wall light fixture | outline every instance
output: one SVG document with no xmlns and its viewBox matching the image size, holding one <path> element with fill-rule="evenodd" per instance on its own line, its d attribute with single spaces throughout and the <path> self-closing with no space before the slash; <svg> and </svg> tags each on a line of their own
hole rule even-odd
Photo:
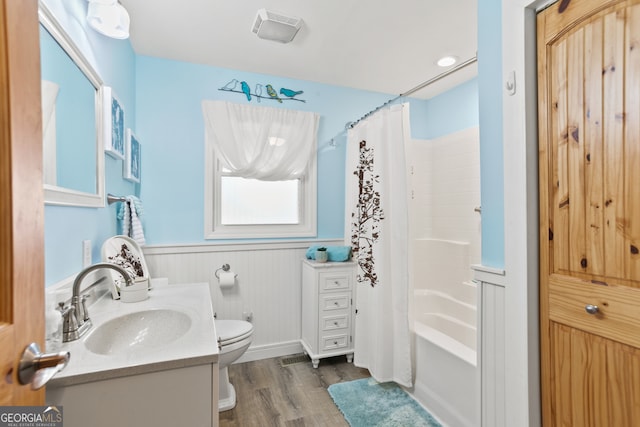
<svg viewBox="0 0 640 427">
<path fill-rule="evenodd" d="M 118 0 L 88 0 L 87 20 L 89 24 L 93 29 L 106 36 L 116 39 L 127 39 L 129 35 L 130 16 L 124 7 L 120 4 Z"/>
</svg>

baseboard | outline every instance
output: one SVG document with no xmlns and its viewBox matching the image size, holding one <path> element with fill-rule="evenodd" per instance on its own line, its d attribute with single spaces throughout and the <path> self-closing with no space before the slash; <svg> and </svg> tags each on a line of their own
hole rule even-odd
<svg viewBox="0 0 640 427">
<path fill-rule="evenodd" d="M 235 363 L 241 363 L 289 355 L 303 352 L 303 348 L 299 340 L 293 341 L 257 346 L 250 346 L 247 350 L 244 355 L 239 358 Z"/>
</svg>

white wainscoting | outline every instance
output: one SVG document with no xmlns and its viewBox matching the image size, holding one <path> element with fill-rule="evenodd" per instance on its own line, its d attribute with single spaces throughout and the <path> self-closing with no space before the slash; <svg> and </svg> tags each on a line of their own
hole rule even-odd
<svg viewBox="0 0 640 427">
<path fill-rule="evenodd" d="M 213 307 L 218 319 L 243 319 L 243 312 L 252 312 L 254 329 L 252 345 L 238 362 L 274 357 L 303 352 L 300 342 L 301 334 L 301 261 L 310 245 L 343 245 L 342 240 L 310 241 L 234 244 L 170 245 L 144 247 L 144 253 L 151 277 L 167 277 L 170 284 L 209 282 Z M 237 275 L 236 284 L 231 288 L 221 289 L 214 274 L 224 264 L 228 264 Z"/>
<path fill-rule="evenodd" d="M 478 319 L 479 331 L 478 338 L 479 342 L 478 361 L 479 365 L 481 402 L 480 401 L 481 426 L 506 427 L 505 398 L 505 377 L 504 373 L 505 359 L 505 287 L 506 283 L 504 270 L 489 268 L 483 266 L 473 265 L 474 279 L 479 283 L 478 290 Z"/>
</svg>

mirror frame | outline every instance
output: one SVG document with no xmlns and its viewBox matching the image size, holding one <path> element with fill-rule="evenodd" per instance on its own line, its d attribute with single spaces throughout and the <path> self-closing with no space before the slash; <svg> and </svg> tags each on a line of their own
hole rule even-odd
<svg viewBox="0 0 640 427">
<path fill-rule="evenodd" d="M 42 0 L 40 0 L 38 9 L 39 21 L 78 67 L 94 87 L 96 91 L 95 101 L 96 129 L 96 193 L 88 193 L 43 183 L 45 204 L 54 205 L 88 207 L 105 207 L 105 201 L 104 133 L 103 94 L 103 81 L 84 55 L 63 28 Z"/>
</svg>

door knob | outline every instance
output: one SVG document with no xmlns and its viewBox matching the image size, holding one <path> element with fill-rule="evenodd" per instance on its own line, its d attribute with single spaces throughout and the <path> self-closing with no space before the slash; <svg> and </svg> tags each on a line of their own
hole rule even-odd
<svg viewBox="0 0 640 427">
<path fill-rule="evenodd" d="M 585 307 L 585 311 L 590 314 L 594 315 L 598 313 L 599 311 L 599 309 L 597 305 L 587 304 Z"/>
<path fill-rule="evenodd" d="M 38 344 L 34 342 L 26 347 L 19 363 L 18 378 L 21 385 L 30 384 L 33 391 L 42 387 L 57 373 L 65 368 L 70 358 L 70 352 L 51 353 L 45 354 L 41 352 Z"/>
</svg>

